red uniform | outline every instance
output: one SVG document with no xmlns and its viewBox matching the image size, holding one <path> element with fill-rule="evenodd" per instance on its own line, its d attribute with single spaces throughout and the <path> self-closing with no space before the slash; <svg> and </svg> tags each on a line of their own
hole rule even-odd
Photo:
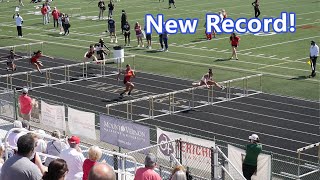
<svg viewBox="0 0 320 180">
<path fill-rule="evenodd" d="M 87 58 L 91 58 L 93 56 L 94 52 L 94 51 L 89 50 L 86 55 Z"/>
<path fill-rule="evenodd" d="M 131 78 L 134 74 L 133 70 L 126 70 L 126 72 L 124 76 L 124 81 L 123 81 L 125 85 L 127 82 L 130 82 Z"/>
<path fill-rule="evenodd" d="M 46 6 L 45 6 L 41 8 L 41 12 L 43 16 L 44 15 L 47 14 L 48 10 Z"/>
<path fill-rule="evenodd" d="M 42 56 L 40 55 L 34 55 L 31 59 L 31 63 L 37 63 L 39 58 Z"/>
<path fill-rule="evenodd" d="M 237 47 L 239 43 L 240 39 L 238 36 L 233 37 L 235 38 L 230 37 L 231 45 Z"/>
</svg>

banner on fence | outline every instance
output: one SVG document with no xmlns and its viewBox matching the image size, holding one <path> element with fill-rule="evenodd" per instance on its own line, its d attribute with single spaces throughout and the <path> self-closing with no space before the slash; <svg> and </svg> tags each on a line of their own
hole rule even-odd
<svg viewBox="0 0 320 180">
<path fill-rule="evenodd" d="M 182 163 L 185 167 L 186 166 L 207 171 L 211 171 L 211 147 L 215 147 L 215 142 L 202 139 L 198 138 L 170 132 L 161 130 L 160 128 L 157 128 L 157 142 L 158 144 L 163 143 L 174 140 L 175 139 L 180 139 L 184 142 L 181 144 L 182 158 Z M 170 154 L 174 153 L 179 150 L 171 144 L 167 144 L 159 146 L 158 151 L 158 158 L 166 159 L 169 160 L 170 158 Z"/>
<path fill-rule="evenodd" d="M 70 132 L 75 135 L 78 135 L 89 138 L 90 139 L 96 140 L 95 121 L 95 114 L 93 113 L 81 111 L 68 107 L 68 124 Z"/>
<path fill-rule="evenodd" d="M 47 126 L 50 126 L 57 129 L 61 130 L 65 130 L 66 129 L 65 120 L 65 108 L 64 106 L 50 105 L 43 101 L 41 101 L 41 114 L 40 123 Z"/>
<path fill-rule="evenodd" d="M 108 143 L 130 150 L 135 150 L 143 148 L 150 146 L 150 131 L 149 127 L 133 123 L 133 122 L 113 117 L 112 116 L 100 115 L 100 140 L 104 142 Z"/>
<path fill-rule="evenodd" d="M 271 155 L 264 154 L 260 154 L 258 157 L 257 172 L 253 175 L 251 179 L 254 180 L 270 180 L 271 178 Z M 235 166 L 241 173 L 242 171 L 242 164 L 246 155 L 245 150 L 235 147 L 231 145 L 228 145 L 228 157 L 229 159 Z M 234 168 L 229 168 L 229 171 L 232 176 L 237 176 L 238 174 L 235 170 Z"/>
</svg>

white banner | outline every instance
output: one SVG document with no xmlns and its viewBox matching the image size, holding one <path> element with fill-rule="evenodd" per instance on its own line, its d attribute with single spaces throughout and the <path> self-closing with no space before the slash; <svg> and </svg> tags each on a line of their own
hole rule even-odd
<svg viewBox="0 0 320 180">
<path fill-rule="evenodd" d="M 44 125 L 53 127 L 60 130 L 64 130 L 66 129 L 65 118 L 65 107 L 63 106 L 50 105 L 46 103 L 43 101 L 41 101 L 41 114 L 40 123 Z"/>
<path fill-rule="evenodd" d="M 183 165 L 186 167 L 190 167 L 198 169 L 205 171 L 211 172 L 211 147 L 215 147 L 215 142 L 202 139 L 175 133 L 164 131 L 159 128 L 157 128 L 157 143 L 163 143 L 176 139 L 180 139 L 184 142 L 181 146 L 182 156 Z M 169 145 L 164 145 L 159 147 L 158 150 L 157 155 L 158 153 L 158 158 L 169 160 L 170 158 L 169 159 L 170 154 L 175 153 L 176 150 L 178 150 L 174 145 L 168 144 Z"/>
<path fill-rule="evenodd" d="M 254 180 L 271 180 L 271 155 L 263 154 L 259 154 L 257 162 L 257 172 L 253 175 L 251 179 Z M 241 173 L 242 171 L 242 164 L 246 155 L 245 150 L 235 147 L 231 145 L 228 145 L 228 157 L 229 159 L 235 166 Z M 229 171 L 231 175 L 237 177 L 238 173 L 232 168 L 229 168 Z"/>
<path fill-rule="evenodd" d="M 89 138 L 95 140 L 96 140 L 95 121 L 95 114 L 93 113 L 81 111 L 68 107 L 68 126 L 70 131 L 73 135 L 77 135 Z"/>
</svg>

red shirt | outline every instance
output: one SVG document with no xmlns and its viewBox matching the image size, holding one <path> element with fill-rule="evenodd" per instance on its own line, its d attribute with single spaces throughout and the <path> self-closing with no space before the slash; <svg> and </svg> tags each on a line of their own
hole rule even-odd
<svg viewBox="0 0 320 180">
<path fill-rule="evenodd" d="M 89 173 L 91 169 L 97 162 L 95 161 L 91 161 L 90 159 L 86 159 L 83 164 L 83 180 L 87 180 L 88 178 Z"/>
<path fill-rule="evenodd" d="M 130 81 L 130 80 L 134 73 L 133 74 L 133 70 L 132 70 L 127 71 L 126 69 L 126 72 L 124 76 L 124 80 L 126 81 Z"/>
<path fill-rule="evenodd" d="M 52 13 L 53 19 L 57 20 L 59 17 L 60 12 L 57 10 L 53 10 Z"/>
<path fill-rule="evenodd" d="M 22 94 L 19 98 L 20 108 L 21 115 L 22 114 L 29 114 L 31 112 L 32 108 L 32 99 L 27 95 Z"/>
<path fill-rule="evenodd" d="M 45 6 L 41 8 L 41 12 L 43 16 L 44 15 L 47 14 L 48 10 L 46 6 Z"/>
<path fill-rule="evenodd" d="M 152 169 L 144 167 L 145 168 L 139 168 L 136 172 L 134 179 L 135 180 L 162 180 L 162 179 L 158 173 L 157 173 Z"/>
<path fill-rule="evenodd" d="M 41 56 L 42 55 L 34 55 L 31 59 L 32 64 L 33 63 L 36 63 Z"/>
<path fill-rule="evenodd" d="M 231 45 L 233 46 L 237 46 L 239 44 L 240 38 L 237 36 L 233 37 L 235 38 L 230 37 Z"/>
<path fill-rule="evenodd" d="M 140 35 L 142 33 L 141 28 L 141 26 L 136 26 L 135 29 L 136 35 Z"/>
</svg>

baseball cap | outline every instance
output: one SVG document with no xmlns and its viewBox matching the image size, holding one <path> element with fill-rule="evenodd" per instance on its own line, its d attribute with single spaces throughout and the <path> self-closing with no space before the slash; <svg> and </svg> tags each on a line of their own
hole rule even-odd
<svg viewBox="0 0 320 180">
<path fill-rule="evenodd" d="M 69 143 L 79 144 L 80 142 L 80 138 L 76 136 L 72 136 L 68 139 Z"/>
<path fill-rule="evenodd" d="M 257 134 L 251 134 L 253 135 L 249 136 L 249 139 L 252 140 L 256 141 L 260 139 L 259 138 Z"/>
<path fill-rule="evenodd" d="M 316 42 L 312 40 L 311 43 L 315 43 Z"/>
<path fill-rule="evenodd" d="M 150 153 L 146 156 L 145 161 L 145 165 L 149 167 L 152 166 L 154 166 L 156 163 L 157 159 L 155 155 L 151 153 Z"/>
<path fill-rule="evenodd" d="M 22 91 L 22 93 L 28 93 L 28 88 L 23 88 Z"/>
</svg>

